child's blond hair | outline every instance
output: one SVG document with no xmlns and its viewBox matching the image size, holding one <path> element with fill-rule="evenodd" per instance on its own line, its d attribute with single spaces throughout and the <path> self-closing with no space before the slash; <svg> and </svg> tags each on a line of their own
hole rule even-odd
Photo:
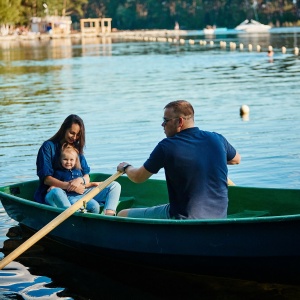
<svg viewBox="0 0 300 300">
<path fill-rule="evenodd" d="M 72 153 L 76 155 L 76 161 L 74 167 L 74 168 L 78 169 L 82 169 L 81 166 L 79 158 L 79 151 L 74 147 L 70 144 L 66 143 L 65 142 L 62 146 L 61 151 L 61 157 L 62 155 L 63 154 L 68 153 Z"/>
</svg>

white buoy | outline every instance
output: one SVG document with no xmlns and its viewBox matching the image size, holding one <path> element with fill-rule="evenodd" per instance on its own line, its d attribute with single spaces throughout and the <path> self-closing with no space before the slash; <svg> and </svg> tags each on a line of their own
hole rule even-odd
<svg viewBox="0 0 300 300">
<path fill-rule="evenodd" d="M 214 41 L 210 41 L 210 44 L 211 46 L 214 45 Z"/>
<path fill-rule="evenodd" d="M 185 41 L 184 39 L 180 39 L 179 41 L 182 45 L 183 43 L 184 45 Z"/>
<path fill-rule="evenodd" d="M 299 53 L 299 48 L 297 47 L 295 47 L 294 51 L 295 55 L 298 55 Z"/>
<path fill-rule="evenodd" d="M 270 45 L 269 44 L 268 49 L 269 51 L 273 51 L 273 47 Z"/>
<path fill-rule="evenodd" d="M 285 54 L 286 54 L 286 47 L 283 46 L 282 49 L 282 53 Z"/>
<path fill-rule="evenodd" d="M 248 121 L 249 119 L 250 110 L 249 106 L 244 104 L 244 106 L 243 104 L 240 108 L 240 115 L 241 117 L 244 121 Z"/>
<path fill-rule="evenodd" d="M 257 52 L 260 52 L 261 50 L 261 46 L 259 45 L 257 45 Z"/>
<path fill-rule="evenodd" d="M 220 47 L 222 48 L 226 48 L 226 42 L 224 41 L 220 41 Z"/>
<path fill-rule="evenodd" d="M 252 44 L 249 44 L 248 47 L 249 51 L 252 51 L 253 47 Z"/>
<path fill-rule="evenodd" d="M 239 46 L 240 50 L 243 50 L 244 48 L 244 46 L 241 42 Z"/>
</svg>

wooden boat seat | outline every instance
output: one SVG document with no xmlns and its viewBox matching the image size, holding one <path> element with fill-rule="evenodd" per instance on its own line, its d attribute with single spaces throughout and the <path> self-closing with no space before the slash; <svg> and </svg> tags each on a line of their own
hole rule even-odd
<svg viewBox="0 0 300 300">
<path fill-rule="evenodd" d="M 260 217 L 264 216 L 269 215 L 269 211 L 260 211 L 244 210 L 244 211 L 228 215 L 227 218 L 247 218 L 256 217 Z"/>
</svg>

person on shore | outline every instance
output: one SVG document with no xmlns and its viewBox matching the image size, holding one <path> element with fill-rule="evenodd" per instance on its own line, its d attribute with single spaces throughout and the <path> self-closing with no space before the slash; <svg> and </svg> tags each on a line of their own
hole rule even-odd
<svg viewBox="0 0 300 300">
<path fill-rule="evenodd" d="M 162 126 L 167 137 L 159 142 L 142 167 L 136 168 L 126 162 L 122 162 L 117 166 L 117 170 L 126 173 L 129 179 L 137 184 L 145 181 L 164 167 L 169 197 L 169 204 L 145 208 L 138 208 L 126 209 L 119 212 L 118 216 L 123 217 L 142 218 L 165 219 L 207 219 L 226 218 L 228 204 L 227 165 L 239 164 L 241 159 L 240 155 L 230 143 L 220 134 L 201 130 L 194 126 L 194 110 L 191 104 L 184 100 L 179 100 L 168 103 L 165 107 Z"/>
<path fill-rule="evenodd" d="M 90 169 L 83 153 L 83 149 L 85 145 L 85 129 L 83 121 L 80 117 L 74 114 L 71 114 L 65 119 L 60 128 L 55 135 L 43 143 L 38 152 L 36 163 L 37 169 L 37 174 L 39 178 L 39 185 L 34 195 L 35 201 L 56 207 L 67 208 L 71 206 L 71 204 L 65 192 L 75 192 L 82 195 L 85 191 L 85 185 L 90 184 L 90 176 L 89 178 Z M 59 167 L 59 159 L 61 152 L 61 148 L 64 143 L 68 143 L 77 149 L 79 153 L 79 159 L 83 176 L 75 178 L 69 181 L 61 181 L 53 176 L 55 172 Z M 121 187 L 119 183 L 113 182 L 93 198 L 100 204 L 104 204 L 104 214 L 109 215 L 115 215 L 121 191 Z M 47 192 L 50 186 L 56 187 Z"/>
<path fill-rule="evenodd" d="M 61 151 L 59 168 L 54 171 L 53 177 L 61 181 L 68 182 L 78 177 L 83 178 L 83 175 L 79 158 L 79 153 L 77 149 L 65 142 L 62 147 Z M 58 188 L 57 194 L 61 193 L 60 198 L 64 198 L 66 194 L 69 200 L 72 205 L 93 189 L 92 187 L 98 186 L 100 182 L 88 182 L 90 183 L 84 184 L 85 190 L 82 195 L 77 193 L 78 192 L 72 191 L 68 192 L 63 190 Z M 92 199 L 86 203 L 86 211 L 93 213 L 100 213 L 100 204 L 96 200 Z M 54 186 L 50 186 L 47 192 L 57 188 Z"/>
<path fill-rule="evenodd" d="M 269 62 L 273 62 L 274 61 L 273 57 L 274 53 L 274 51 L 270 49 L 269 51 L 268 49 L 267 55 L 269 58 Z"/>
</svg>

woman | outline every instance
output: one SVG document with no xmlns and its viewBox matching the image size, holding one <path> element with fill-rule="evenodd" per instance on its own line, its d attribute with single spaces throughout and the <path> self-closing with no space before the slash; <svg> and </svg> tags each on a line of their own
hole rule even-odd
<svg viewBox="0 0 300 300">
<path fill-rule="evenodd" d="M 35 193 L 34 198 L 37 202 L 61 208 L 67 208 L 71 206 L 70 202 L 65 191 L 70 192 L 75 192 L 83 195 L 87 193 L 90 189 L 85 189 L 85 185 L 90 183 L 90 176 L 89 178 L 90 169 L 83 154 L 83 149 L 85 145 L 85 129 L 83 121 L 79 116 L 72 114 L 67 117 L 56 134 L 48 140 L 44 142 L 39 150 L 36 163 L 37 167 L 37 174 L 40 180 L 39 186 Z M 67 182 L 59 180 L 53 177 L 55 170 L 59 168 L 59 161 L 62 145 L 66 143 L 70 144 L 78 150 L 83 177 L 79 177 Z M 119 183 L 113 182 L 97 195 L 93 198 L 100 204 L 104 204 L 104 214 L 109 215 L 115 215 L 121 191 L 121 187 Z M 50 186 L 56 187 L 47 193 Z"/>
</svg>

